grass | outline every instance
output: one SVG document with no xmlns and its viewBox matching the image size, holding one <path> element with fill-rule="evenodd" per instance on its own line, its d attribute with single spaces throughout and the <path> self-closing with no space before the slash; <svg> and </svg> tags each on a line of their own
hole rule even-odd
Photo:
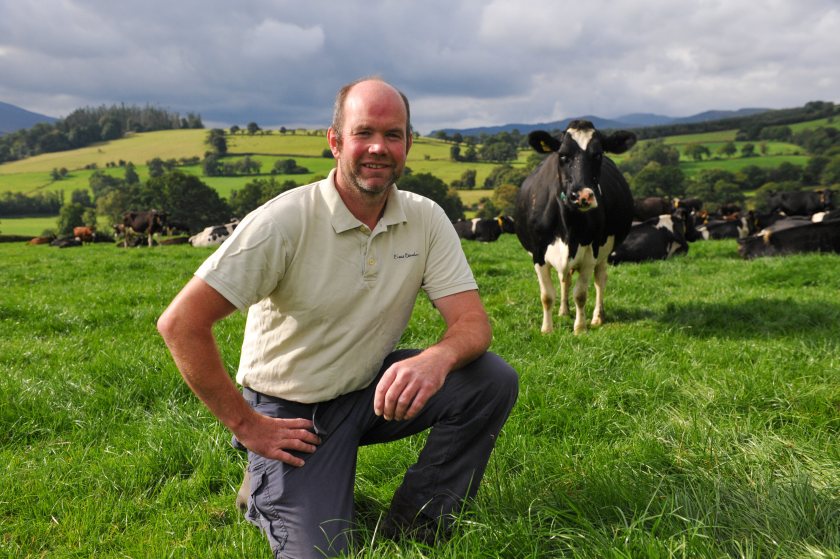
<svg viewBox="0 0 840 559">
<path fill-rule="evenodd" d="M 359 545 L 352 557 L 447 558 L 840 557 L 840 378 L 840 301 L 839 256 L 815 254 L 741 261 L 733 240 L 694 243 L 687 256 L 668 261 L 611 268 L 606 303 L 608 323 L 581 336 L 572 336 L 570 319 L 559 320 L 554 334 L 540 335 L 538 289 L 530 261 L 513 236 L 505 235 L 495 244 L 464 244 L 494 326 L 494 348 L 520 372 L 520 398 L 500 437 L 475 506 L 461 518 L 454 540 L 433 549 L 381 540 L 375 527 L 404 471 L 422 445 L 422 437 L 361 449 L 358 472 Z M 0 285 L 0 461 L 7 465 L 0 473 L 0 557 L 261 557 L 270 554 L 261 534 L 234 511 L 233 500 L 242 474 L 243 458 L 229 447 L 227 434 L 184 385 L 154 328 L 156 318 L 210 251 L 182 245 L 128 250 L 97 244 L 69 250 L 2 243 Z M 442 323 L 422 296 L 401 344 L 422 347 L 438 337 Z M 229 370 L 237 367 L 244 317 L 237 313 L 216 326 L 219 345 Z"/>
</svg>

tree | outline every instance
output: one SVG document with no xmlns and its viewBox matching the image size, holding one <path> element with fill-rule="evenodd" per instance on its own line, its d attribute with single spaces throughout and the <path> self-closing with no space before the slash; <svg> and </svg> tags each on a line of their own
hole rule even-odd
<svg viewBox="0 0 840 559">
<path fill-rule="evenodd" d="M 685 148 L 684 152 L 686 156 L 691 158 L 696 161 L 701 161 L 705 155 L 705 157 L 709 157 L 711 153 L 707 146 L 703 144 L 699 143 L 689 143 Z"/>
<path fill-rule="evenodd" d="M 840 155 L 833 157 L 827 162 L 820 175 L 820 183 L 824 185 L 833 185 L 840 184 Z"/>
<path fill-rule="evenodd" d="M 289 190 L 298 186 L 294 181 L 287 180 L 281 184 L 274 176 L 267 179 L 259 178 L 245 184 L 241 190 L 234 190 L 231 194 L 229 204 L 233 215 L 243 217 L 261 205 L 284 191 Z"/>
<path fill-rule="evenodd" d="M 481 160 L 486 161 L 501 162 L 515 160 L 517 157 L 517 151 L 515 146 L 505 142 L 498 141 L 484 144 L 479 151 L 479 156 Z"/>
<path fill-rule="evenodd" d="M 210 154 L 205 157 L 202 163 L 203 174 L 206 176 L 220 176 L 222 173 L 222 167 L 220 159 L 218 155 L 214 154 Z"/>
<path fill-rule="evenodd" d="M 741 156 L 746 158 L 747 157 L 751 157 L 755 155 L 755 145 L 750 142 L 746 142 L 741 147 Z"/>
<path fill-rule="evenodd" d="M 663 166 L 677 166 L 679 163 L 680 153 L 674 146 L 666 145 L 662 139 L 642 143 L 629 152 L 629 156 L 624 160 L 620 166 L 622 170 L 634 175 L 643 169 L 649 162 L 654 161 Z"/>
<path fill-rule="evenodd" d="M 452 145 L 450 148 L 450 159 L 453 161 L 459 161 L 461 160 L 460 151 L 460 147 L 457 145 Z"/>
<path fill-rule="evenodd" d="M 152 159 L 147 161 L 147 166 L 150 178 L 158 177 L 164 174 L 165 170 L 163 161 L 160 157 L 156 157 Z"/>
<path fill-rule="evenodd" d="M 216 128 L 209 130 L 207 142 L 215 154 L 221 156 L 225 155 L 227 152 L 227 144 L 224 130 Z"/>
<path fill-rule="evenodd" d="M 664 166 L 652 160 L 634 177 L 630 181 L 631 189 L 635 197 L 661 196 L 670 197 L 680 196 L 684 190 L 684 174 L 678 166 Z"/>
<path fill-rule="evenodd" d="M 310 171 L 306 168 L 298 165 L 294 159 L 281 159 L 276 160 L 271 174 L 305 174 Z"/>
<path fill-rule="evenodd" d="M 202 182 L 198 177 L 174 169 L 161 176 L 149 180 L 134 201 L 140 207 L 161 209 L 167 213 L 171 221 L 185 224 L 191 232 L 197 232 L 209 225 L 223 223 L 231 217 L 231 211 L 226 202 L 218 195 L 217 191 Z"/>
<path fill-rule="evenodd" d="M 139 176 L 136 171 L 134 164 L 130 162 L 126 163 L 124 179 L 126 184 L 132 185 L 133 184 L 138 184 L 140 181 Z"/>
<path fill-rule="evenodd" d="M 261 130 L 261 129 L 257 124 L 256 122 L 249 122 L 246 127 L 249 135 L 253 135 L 257 132 Z"/>
<path fill-rule="evenodd" d="M 429 198 L 439 204 L 443 209 L 449 219 L 453 221 L 464 217 L 464 210 L 462 201 L 456 192 L 448 187 L 442 180 L 429 173 L 419 173 L 408 176 L 404 176 L 398 180 L 397 185 L 399 189 L 414 192 Z"/>
<path fill-rule="evenodd" d="M 474 189 L 476 184 L 476 169 L 469 169 L 464 171 L 459 179 L 454 180 L 451 184 L 452 188 L 459 189 Z"/>
<path fill-rule="evenodd" d="M 718 148 L 717 153 L 726 157 L 730 157 L 737 153 L 737 148 L 734 142 L 729 141 L 723 144 Z"/>
<path fill-rule="evenodd" d="M 84 225 L 84 217 L 86 206 L 79 203 L 72 202 L 62 206 L 59 215 L 57 223 L 58 235 L 67 235 L 72 234 L 74 227 L 79 227 Z"/>
</svg>

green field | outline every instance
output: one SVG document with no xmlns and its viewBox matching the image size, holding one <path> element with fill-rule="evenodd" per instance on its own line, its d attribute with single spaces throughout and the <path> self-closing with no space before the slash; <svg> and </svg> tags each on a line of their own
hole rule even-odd
<svg viewBox="0 0 840 559">
<path fill-rule="evenodd" d="M 554 334 L 541 335 L 538 287 L 529 257 L 510 234 L 494 244 L 464 243 L 494 327 L 493 348 L 520 372 L 520 397 L 499 439 L 474 507 L 461 518 L 452 541 L 433 548 L 381 539 L 376 523 L 422 444 L 423 437 L 361 449 L 356 488 L 359 517 L 357 558 L 761 558 L 840 558 L 840 276 L 840 255 L 815 254 L 744 261 L 738 257 L 734 240 L 693 243 L 687 255 L 667 261 L 611 268 L 606 297 L 607 324 L 575 337 L 569 319 L 559 320 Z M 129 249 L 100 245 L 66 249 L 0 243 L 0 367 L 0 558 L 269 557 L 263 537 L 234 510 L 234 496 L 242 477 L 243 457 L 229 447 L 229 435 L 188 390 L 155 330 L 156 318 L 211 250 L 181 246 Z M 418 348 L 435 341 L 442 323 L 423 296 L 401 344 Z M 244 317 L 237 312 L 216 327 L 220 350 L 231 373 L 238 362 Z"/>
</svg>

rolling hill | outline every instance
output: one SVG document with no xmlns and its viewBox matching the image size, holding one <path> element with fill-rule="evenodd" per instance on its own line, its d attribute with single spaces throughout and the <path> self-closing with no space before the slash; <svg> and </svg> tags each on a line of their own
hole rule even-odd
<svg viewBox="0 0 840 559">
<path fill-rule="evenodd" d="M 56 118 L 29 111 L 8 103 L 0 102 L 0 135 L 31 127 L 41 122 L 52 123 L 58 120 Z"/>
<path fill-rule="evenodd" d="M 710 110 L 686 117 L 671 117 L 650 113 L 635 113 L 613 118 L 607 118 L 591 115 L 579 116 L 551 122 L 527 124 L 521 123 L 514 123 L 502 125 L 459 129 L 453 128 L 448 128 L 432 131 L 429 136 L 434 136 L 441 132 L 451 135 L 459 133 L 463 136 L 473 136 L 483 134 L 493 135 L 502 132 L 511 132 L 517 129 L 521 134 L 526 134 L 534 130 L 561 130 L 566 128 L 569 122 L 577 119 L 590 120 L 598 129 L 632 129 L 657 126 L 666 126 L 678 124 L 689 124 L 749 116 L 769 111 L 771 109 L 755 108 L 745 108 L 733 111 Z"/>
</svg>

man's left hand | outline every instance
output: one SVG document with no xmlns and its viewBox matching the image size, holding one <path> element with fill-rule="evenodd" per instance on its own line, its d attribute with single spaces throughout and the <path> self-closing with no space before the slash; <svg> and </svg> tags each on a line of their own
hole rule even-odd
<svg viewBox="0 0 840 559">
<path fill-rule="evenodd" d="M 440 365 L 434 357 L 422 353 L 411 358 L 396 362 L 387 369 L 381 378 L 376 389 L 374 401 L 374 412 L 388 420 L 402 420 L 414 418 L 425 405 L 428 400 L 442 387 L 448 370 Z"/>
</svg>

